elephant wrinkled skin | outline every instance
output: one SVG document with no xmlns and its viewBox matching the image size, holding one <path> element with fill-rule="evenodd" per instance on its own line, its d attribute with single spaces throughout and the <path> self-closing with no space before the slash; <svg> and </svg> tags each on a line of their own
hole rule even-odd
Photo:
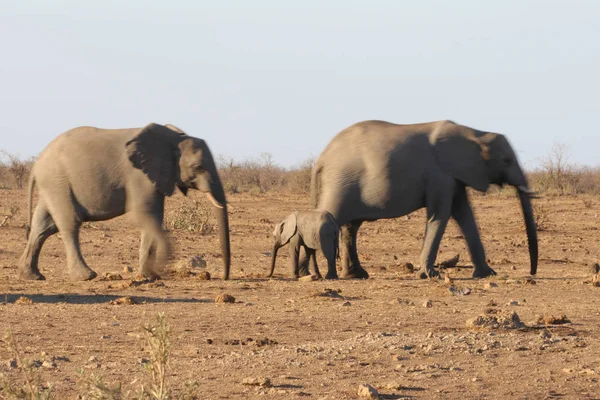
<svg viewBox="0 0 600 400">
<path fill-rule="evenodd" d="M 517 189 L 525 221 L 529 245 L 531 274 L 536 274 L 538 257 L 537 237 L 527 180 L 507 139 L 501 134 L 483 132 L 448 121 L 406 125 L 401 125 L 380 121 L 364 121 L 349 127 L 334 137 L 316 161 L 311 178 L 311 207 L 326 210 L 331 213 L 341 228 L 340 247 L 343 271 L 342 278 L 368 278 L 368 273 L 360 266 L 356 244 L 357 232 L 362 222 L 403 216 L 424 207 L 428 210 L 424 240 L 420 257 L 420 277 L 431 277 L 438 274 L 433 267 L 443 233 L 450 217 L 456 220 L 466 239 L 474 268 L 473 277 L 487 277 L 496 273 L 488 266 L 473 212 L 467 196 L 466 186 L 485 193 L 490 184 L 509 184 Z M 301 260 L 301 273 L 307 274 L 307 260 L 304 254 Z"/>
<path fill-rule="evenodd" d="M 79 244 L 79 228 L 83 222 L 107 220 L 131 211 L 142 231 L 140 250 L 140 272 L 147 276 L 156 276 L 170 249 L 162 228 L 164 209 L 164 197 L 172 195 L 177 187 L 186 195 L 188 188 L 205 192 L 217 209 L 224 266 L 224 279 L 229 279 L 230 255 L 229 228 L 226 198 L 212 155 L 205 141 L 188 135 L 172 125 L 164 126 L 152 123 L 142 128 L 109 130 L 90 127 L 75 128 L 55 138 L 42 152 L 33 166 L 29 184 L 28 242 L 19 264 L 19 276 L 24 279 L 45 279 L 38 269 L 38 259 L 44 240 L 59 231 L 66 249 L 68 273 L 71 280 L 91 280 L 97 275 L 86 264 L 81 254 Z M 35 185 L 38 189 L 39 200 L 32 217 L 32 194 Z"/>
</svg>

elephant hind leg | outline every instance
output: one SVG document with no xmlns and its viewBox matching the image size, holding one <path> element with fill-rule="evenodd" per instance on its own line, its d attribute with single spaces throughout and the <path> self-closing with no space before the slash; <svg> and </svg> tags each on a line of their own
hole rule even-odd
<svg viewBox="0 0 600 400">
<path fill-rule="evenodd" d="M 31 229 L 27 244 L 23 254 L 19 262 L 19 276 L 21 279 L 34 280 L 45 280 L 44 275 L 40 273 L 38 266 L 40 252 L 47 238 L 58 232 L 58 229 L 43 200 L 40 200 L 35 209 L 32 220 Z"/>
<path fill-rule="evenodd" d="M 77 211 L 78 206 L 74 201 L 71 194 L 60 193 L 60 195 L 55 193 L 48 205 L 52 216 L 60 234 L 66 250 L 67 266 L 68 276 L 71 281 L 80 281 L 91 280 L 98 275 L 88 267 L 81 253 L 79 238 L 79 230 L 82 223 Z"/>
<path fill-rule="evenodd" d="M 357 233 L 363 221 L 353 221 L 341 227 L 340 232 L 340 250 L 342 262 L 342 278 L 351 279 L 367 279 L 369 276 L 368 272 L 361 266 L 358 256 L 357 249 Z"/>
</svg>

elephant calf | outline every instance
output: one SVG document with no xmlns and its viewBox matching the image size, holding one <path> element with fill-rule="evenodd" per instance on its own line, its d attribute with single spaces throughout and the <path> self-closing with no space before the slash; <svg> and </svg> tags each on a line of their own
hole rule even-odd
<svg viewBox="0 0 600 400">
<path fill-rule="evenodd" d="M 66 250 L 68 272 L 71 280 L 89 280 L 96 276 L 83 259 L 79 244 L 79 228 L 83 222 L 107 220 L 131 211 L 142 230 L 140 252 L 140 271 L 143 275 L 156 276 L 168 250 L 168 245 L 162 228 L 164 209 L 164 198 L 173 194 L 176 188 L 186 194 L 188 189 L 195 189 L 205 193 L 216 207 L 220 228 L 220 238 L 224 263 L 224 280 L 229 278 L 230 251 L 228 217 L 225 194 L 211 153 L 205 141 L 188 135 L 172 125 L 165 126 L 152 123 L 142 128 L 108 130 L 89 127 L 75 128 L 57 137 L 41 153 L 33 166 L 29 183 L 28 242 L 19 264 L 19 276 L 24 279 L 45 279 L 38 269 L 38 258 L 45 239 L 60 231 Z M 32 217 L 32 194 L 34 186 L 38 188 L 39 200 Z M 158 261 L 157 254 L 163 256 Z"/>
<path fill-rule="evenodd" d="M 273 232 L 273 244 L 271 268 L 269 278 L 273 275 L 278 249 L 290 242 L 290 252 L 293 277 L 297 279 L 299 275 L 299 256 L 300 248 L 303 247 L 308 257 L 314 273 L 320 278 L 322 277 L 319 271 L 316 260 L 316 250 L 320 249 L 328 261 L 328 271 L 325 279 L 337 279 L 336 262 L 339 240 L 339 227 L 331 214 L 326 211 L 313 210 L 311 211 L 300 211 L 292 213 L 276 226 Z"/>
</svg>

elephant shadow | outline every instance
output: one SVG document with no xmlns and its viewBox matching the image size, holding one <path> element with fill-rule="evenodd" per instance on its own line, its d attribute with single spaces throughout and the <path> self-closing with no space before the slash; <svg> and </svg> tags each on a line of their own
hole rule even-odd
<svg viewBox="0 0 600 400">
<path fill-rule="evenodd" d="M 60 303 L 81 305 L 82 304 L 107 304 L 114 302 L 118 304 L 119 300 L 126 297 L 131 299 L 133 304 L 168 303 L 214 303 L 214 299 L 180 298 L 168 298 L 141 296 L 130 296 L 102 294 L 78 294 L 74 293 L 62 294 L 26 294 L 23 293 L 19 294 L 0 294 L 0 303 L 11 304 L 16 303 L 18 299 L 25 297 L 31 300 L 33 304 L 41 303 L 42 304 L 56 304 Z"/>
</svg>

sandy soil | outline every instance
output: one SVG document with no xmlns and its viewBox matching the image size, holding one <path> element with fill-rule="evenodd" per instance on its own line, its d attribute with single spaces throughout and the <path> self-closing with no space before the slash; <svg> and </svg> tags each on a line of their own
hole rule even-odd
<svg viewBox="0 0 600 400">
<path fill-rule="evenodd" d="M 84 226 L 81 236 L 83 252 L 88 264 L 100 275 L 119 274 L 123 280 L 66 281 L 64 247 L 57 235 L 47 241 L 39 263 L 47 282 L 20 281 L 16 277 L 17 263 L 25 244 L 25 191 L 0 190 L 0 211 L 18 206 L 19 212 L 0 229 L 0 328 L 13 331 L 24 358 L 49 362 L 35 369 L 44 382 L 51 382 L 55 398 L 76 398 L 78 390 L 78 369 L 103 376 L 106 383 L 122 382 L 126 390 L 136 390 L 147 375 L 142 365 L 148 357 L 140 326 L 164 311 L 173 332 L 168 383 L 180 395 L 186 381 L 199 381 L 199 398 L 277 398 L 356 399 L 359 384 L 371 384 L 383 398 L 600 398 L 600 287 L 593 286 L 590 263 L 600 260 L 600 197 L 549 197 L 536 200 L 535 206 L 545 229 L 539 232 L 540 264 L 534 284 L 528 278 L 528 259 L 526 238 L 517 199 L 510 195 L 477 196 L 472 199 L 490 264 L 499 274 L 494 279 L 474 280 L 465 243 L 454 222 L 447 228 L 438 261 L 460 255 L 459 267 L 443 270 L 452 280 L 416 280 L 404 263 L 417 263 L 425 224 L 423 211 L 398 219 L 364 224 L 359 233 L 359 253 L 372 278 L 365 281 L 327 281 L 301 282 L 289 280 L 287 250 L 280 251 L 275 279 L 265 279 L 269 266 L 270 234 L 274 224 L 294 210 L 307 207 L 307 196 L 268 195 L 260 197 L 244 195 L 229 195 L 231 207 L 232 281 L 219 281 L 222 269 L 217 233 L 202 235 L 178 230 L 169 233 L 175 249 L 169 267 L 174 271 L 179 261 L 200 254 L 214 280 L 201 280 L 198 275 L 169 274 L 159 283 L 134 283 L 135 272 L 123 272 L 126 266 L 137 268 L 139 232 L 126 217 Z M 20 368 L 9 361 L 14 357 L 5 346 L 0 346 L 0 372 L 15 382 L 22 380 Z M 483 315 L 478 322 L 493 322 L 515 311 L 523 324 L 521 328 L 509 318 L 507 327 L 467 327 L 467 320 Z M 571 322 L 560 324 L 538 323 L 538 316 L 564 316 Z M 246 378 L 270 378 L 270 387 L 243 384 Z M 236 297 L 233 304 L 217 304 L 214 299 L 223 292 Z M 177 195 L 166 203 L 170 209 L 189 200 Z M 123 296 L 130 296 L 136 304 L 110 304 Z M 28 305 L 16 300 L 24 295 L 33 301 Z"/>
</svg>

